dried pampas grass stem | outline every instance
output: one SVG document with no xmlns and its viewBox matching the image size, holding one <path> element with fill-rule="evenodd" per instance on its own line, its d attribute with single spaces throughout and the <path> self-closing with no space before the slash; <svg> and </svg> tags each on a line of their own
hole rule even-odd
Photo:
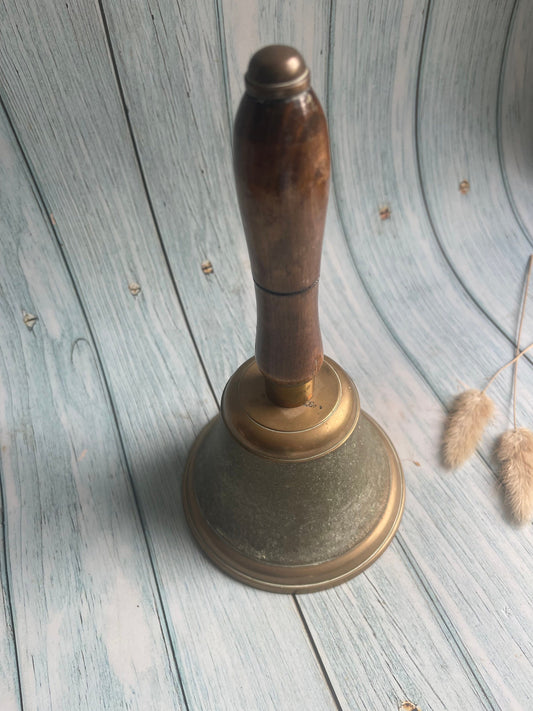
<svg viewBox="0 0 533 711">
<path fill-rule="evenodd" d="M 444 432 L 442 451 L 444 463 L 448 468 L 456 468 L 465 462 L 474 452 L 477 447 L 485 428 L 494 413 L 494 406 L 493 402 L 486 393 L 487 390 L 501 372 L 514 363 L 515 367 L 513 387 L 513 405 L 514 425 L 516 431 L 516 373 L 518 360 L 533 347 L 532 343 L 521 352 L 519 347 L 523 324 L 531 271 L 533 263 L 533 254 L 529 259 L 522 301 L 515 357 L 496 371 L 494 375 L 490 378 L 483 390 L 471 389 L 465 391 L 455 398 L 450 408 Z"/>
<path fill-rule="evenodd" d="M 529 522 L 533 515 L 533 432 L 524 427 L 518 428 L 516 414 L 518 357 L 516 357 L 513 378 L 513 417 L 514 429 L 506 432 L 501 436 L 496 449 L 496 454 L 501 466 L 501 479 L 506 492 L 506 497 L 513 515 L 518 522 L 522 524 Z M 526 306 L 531 271 L 533 263 L 533 254 L 529 259 L 526 279 L 524 289 L 517 340 L 516 355 L 519 354 L 520 342 Z"/>
<path fill-rule="evenodd" d="M 491 398 L 485 393 L 500 373 L 516 362 L 528 351 L 533 348 L 533 342 L 495 372 L 483 390 L 471 389 L 464 391 L 455 398 L 450 408 L 444 432 L 442 452 L 445 466 L 449 468 L 456 468 L 465 462 L 474 452 L 480 440 L 484 430 L 494 412 L 494 404 Z"/>
<path fill-rule="evenodd" d="M 528 262 L 526 277 L 522 299 L 519 324 L 515 356 L 518 356 L 520 349 L 520 343 L 526 307 L 531 271 L 533 263 L 533 255 L 530 255 Z M 513 376 L 513 413 L 514 429 L 517 430 L 516 411 L 517 385 L 518 360 L 516 361 Z"/>
<path fill-rule="evenodd" d="M 445 427 L 442 448 L 444 464 L 450 468 L 456 468 L 465 462 L 475 451 L 485 428 L 494 413 L 494 404 L 486 392 L 499 374 L 513 364 L 515 365 L 513 377 L 513 413 L 514 429 L 507 431 L 500 437 L 496 449 L 496 455 L 501 468 L 501 479 L 505 489 L 508 502 L 514 516 L 519 523 L 527 523 L 533 516 L 533 432 L 525 427 L 517 428 L 516 410 L 517 394 L 517 369 L 519 359 L 533 347 L 533 343 L 519 351 L 533 261 L 533 253 L 529 258 L 521 306 L 515 357 L 496 371 L 482 390 L 469 389 L 457 396 L 451 405 Z"/>
</svg>

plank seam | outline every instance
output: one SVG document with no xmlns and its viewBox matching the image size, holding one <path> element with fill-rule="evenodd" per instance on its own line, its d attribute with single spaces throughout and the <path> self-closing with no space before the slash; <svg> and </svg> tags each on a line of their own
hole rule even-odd
<svg viewBox="0 0 533 711">
<path fill-rule="evenodd" d="M 420 676 L 422 676 L 437 699 L 440 701 L 442 709 L 446 709 L 447 703 L 441 696 L 440 691 L 433 684 L 432 680 L 427 677 L 413 656 L 411 658 Z M 387 657 L 384 661 L 393 677 L 401 690 L 404 697 L 408 695 L 400 679 L 396 674 L 394 668 L 390 665 L 390 661 Z M 380 592 L 377 586 L 371 578 L 368 570 L 363 573 L 363 574 L 367 583 L 372 587 L 375 592 L 378 601 L 380 597 Z M 410 573 L 412 572 L 409 563 L 406 567 Z M 397 627 L 403 631 L 402 624 L 398 623 Z M 402 556 L 402 552 L 400 548 L 400 556 Z M 421 589 L 425 592 L 424 588 Z M 370 625 L 368 626 L 372 629 Z"/>
<path fill-rule="evenodd" d="M 415 137 L 415 150 L 418 182 L 422 200 L 431 230 L 436 243 L 446 263 L 466 297 L 476 306 L 479 311 L 509 342 L 512 346 L 516 346 L 514 341 L 485 309 L 463 282 L 457 271 L 440 238 L 434 221 L 431 212 L 427 195 L 422 177 L 419 124 L 420 90 L 423 60 L 426 52 L 427 38 L 427 30 L 432 7 L 432 0 L 427 0 L 427 9 L 424 21 L 416 84 L 414 125 Z M 530 355 L 526 354 L 523 358 L 533 365 Z"/>
<path fill-rule="evenodd" d="M 375 302 L 364 277 L 359 268 L 358 264 L 347 236 L 348 231 L 344 219 L 340 204 L 336 187 L 336 171 L 332 170 L 332 192 L 333 201 L 338 216 L 343 238 L 355 270 L 367 295 L 377 317 L 381 321 L 393 340 L 423 381 L 434 394 L 441 405 L 445 408 L 445 403 L 430 383 L 418 362 L 409 352 L 396 334 L 389 321 L 384 315 Z M 331 116 L 330 106 L 333 65 L 334 48 L 333 37 L 335 18 L 335 10 L 331 9 L 330 20 L 328 63 L 326 94 L 326 104 L 329 116 Z M 332 0 L 332 8 L 336 4 L 336 0 Z M 332 118 L 329 123 L 332 124 Z"/>
<path fill-rule="evenodd" d="M 0 96 L 0 106 L 4 111 L 8 123 L 21 154 L 36 201 L 57 246 L 87 327 L 88 333 L 95 356 L 115 427 L 123 463 L 141 526 L 143 539 L 146 546 L 149 564 L 155 586 L 156 612 L 165 646 L 171 650 L 171 657 L 173 661 L 186 711 L 190 711 L 176 654 L 172 641 L 171 628 L 166 612 L 154 558 L 148 537 L 144 518 L 134 483 L 117 412 L 106 373 L 90 320 L 68 259 L 56 227 L 50 218 L 50 211 L 47 206 L 44 196 L 35 177 L 33 170 L 1 95 Z M 0 480 L 0 494 L 3 494 Z M 13 626 L 14 637 L 16 638 L 16 632 Z"/>
<path fill-rule="evenodd" d="M 293 593 L 292 596 L 294 603 L 302 624 L 306 633 L 322 674 L 330 692 L 333 700 L 338 711 L 343 711 L 343 708 L 327 671 L 312 634 L 302 609 L 299 603 L 297 595 Z"/>
<path fill-rule="evenodd" d="M 475 682 L 493 711 L 502 711 L 500 706 L 485 683 L 483 677 L 473 659 L 463 643 L 458 632 L 449 618 L 430 584 L 414 558 L 410 552 L 406 543 L 399 532 L 396 537 L 401 552 L 426 594 L 428 598 L 438 613 L 437 617 L 441 624 L 441 628 L 447 637 L 452 641 L 459 660 L 464 662 L 466 670 L 470 672 Z"/>
<path fill-rule="evenodd" d="M 0 458 L 0 486 L 1 520 L 0 524 L 2 528 L 3 539 L 2 544 L 3 569 L 4 573 L 0 578 L 0 585 L 2 585 L 5 591 L 6 605 L 6 614 L 7 622 L 10 628 L 13 644 L 14 658 L 16 669 L 16 680 L 19 704 L 21 711 L 24 711 L 20 665 L 17 637 L 12 602 L 11 568 L 8 554 L 7 537 L 8 528 L 7 505 L 3 481 L 3 471 L 1 457 Z M 0 106 L 4 108 L 2 101 L 0 97 Z"/>
<path fill-rule="evenodd" d="M 195 337 L 174 275 L 156 216 L 142 164 L 141 159 L 130 118 L 113 48 L 109 29 L 103 5 L 103 0 L 98 0 L 106 41 L 110 55 L 114 75 L 121 102 L 122 107 L 140 176 L 154 227 L 166 267 L 183 316 L 186 327 L 199 363 L 215 402 L 218 402 L 213 384 L 210 378 Z"/>
<path fill-rule="evenodd" d="M 515 218 L 527 240 L 533 245 L 533 239 L 523 221 L 516 204 L 508 178 L 507 171 L 505 166 L 502 136 L 502 108 L 503 86 L 503 80 L 507 64 L 508 57 L 512 32 L 516 19 L 517 11 L 519 4 L 519 0 L 515 1 L 508 25 L 505 43 L 500 70 L 498 86 L 497 113 L 497 138 L 498 156 L 502 177 L 504 184 L 506 193 L 510 206 Z"/>
<path fill-rule="evenodd" d="M 217 23 L 217 31 L 224 83 L 224 89 L 226 105 L 226 116 L 228 123 L 229 135 L 231 143 L 233 144 L 233 126 L 231 110 L 231 101 L 229 81 L 229 74 L 226 39 L 224 17 L 224 13 L 222 4 L 222 0 L 214 0 Z"/>
</svg>

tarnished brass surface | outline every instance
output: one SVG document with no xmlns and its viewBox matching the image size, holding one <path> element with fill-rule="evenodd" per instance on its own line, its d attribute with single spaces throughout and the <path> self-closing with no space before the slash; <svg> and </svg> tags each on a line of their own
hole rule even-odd
<svg viewBox="0 0 533 711">
<path fill-rule="evenodd" d="M 401 466 L 392 444 L 381 428 L 365 413 L 361 413 L 357 426 L 347 441 L 333 452 L 310 462 L 282 462 L 268 461 L 242 448 L 229 433 L 220 415 L 214 419 L 199 436 L 190 455 L 183 483 L 183 501 L 188 522 L 200 545 L 211 559 L 230 575 L 255 587 L 278 592 L 309 592 L 333 586 L 361 572 L 383 552 L 394 536 L 404 508 L 405 488 Z"/>
<path fill-rule="evenodd" d="M 354 383 L 342 368 L 331 359 L 326 357 L 322 367 L 315 379 L 312 399 L 299 407 L 281 407 L 273 403 L 266 393 L 265 380 L 258 368 L 254 358 L 249 359 L 234 374 L 228 382 L 222 398 L 222 416 L 230 432 L 241 445 L 255 454 L 270 459 L 282 461 L 306 461 L 314 459 L 334 450 L 345 442 L 355 428 L 360 410 L 359 396 Z"/>
<path fill-rule="evenodd" d="M 310 73 L 303 58 L 299 52 L 291 47 L 283 45 L 270 45 L 255 53 L 250 62 L 245 78 L 245 84 L 247 93 L 259 99 L 274 99 L 289 98 L 309 88 L 310 84 Z"/>
<path fill-rule="evenodd" d="M 293 385 L 283 385 L 275 382 L 271 379 L 265 376 L 265 392 L 269 399 L 274 403 L 282 407 L 297 407 L 306 403 L 312 399 L 314 387 L 314 378 L 304 382 Z"/>
</svg>

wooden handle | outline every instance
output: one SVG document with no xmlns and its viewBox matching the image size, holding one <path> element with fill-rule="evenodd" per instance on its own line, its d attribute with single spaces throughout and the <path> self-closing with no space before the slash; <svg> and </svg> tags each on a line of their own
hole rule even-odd
<svg viewBox="0 0 533 711">
<path fill-rule="evenodd" d="M 292 48 L 275 45 L 260 50 L 251 60 L 246 78 L 246 91 L 237 113 L 234 130 L 234 165 L 237 193 L 249 251 L 257 301 L 256 361 L 267 381 L 267 392 L 277 404 L 292 406 L 301 404 L 311 397 L 313 379 L 324 361 L 318 315 L 318 284 L 323 235 L 329 190 L 330 158 L 327 125 L 320 103 L 309 86 L 309 72 L 301 55 Z"/>
</svg>

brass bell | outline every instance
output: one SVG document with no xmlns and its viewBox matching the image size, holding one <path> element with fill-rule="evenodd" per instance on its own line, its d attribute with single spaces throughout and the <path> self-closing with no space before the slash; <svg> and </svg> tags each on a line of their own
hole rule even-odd
<svg viewBox="0 0 533 711">
<path fill-rule="evenodd" d="M 399 459 L 390 440 L 378 424 L 360 408 L 357 389 L 344 369 L 323 353 L 318 317 L 318 281 L 330 175 L 330 156 L 327 126 L 323 110 L 310 85 L 310 73 L 301 55 L 290 47 L 275 45 L 262 48 L 251 59 L 245 79 L 246 90 L 237 113 L 234 129 L 234 169 L 239 203 L 249 251 L 257 301 L 256 355 L 238 368 L 224 389 L 220 414 L 201 432 L 190 453 L 183 481 L 183 505 L 191 530 L 207 555 L 227 573 L 253 586 L 279 592 L 304 592 L 326 588 L 342 582 L 364 570 L 383 552 L 397 530 L 404 507 L 405 483 Z"/>
</svg>

